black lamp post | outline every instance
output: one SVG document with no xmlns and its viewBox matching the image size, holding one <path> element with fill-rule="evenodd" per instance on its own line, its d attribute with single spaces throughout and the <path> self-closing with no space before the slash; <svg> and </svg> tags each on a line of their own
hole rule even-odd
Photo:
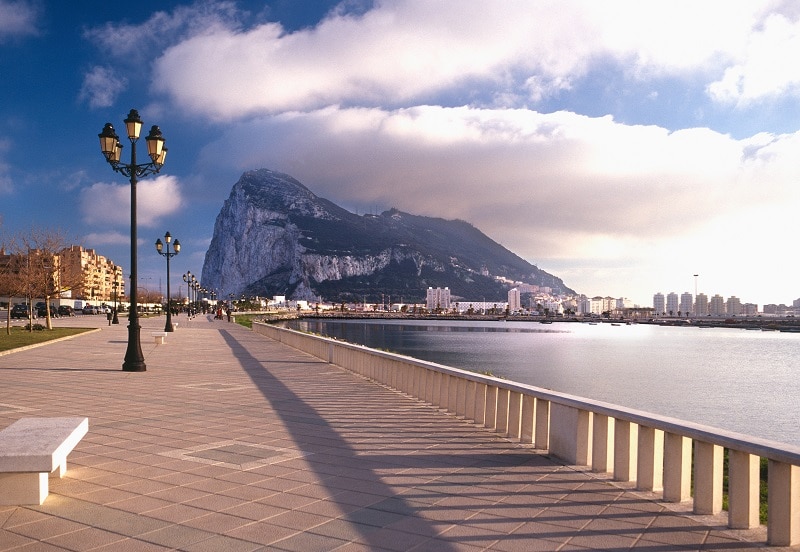
<svg viewBox="0 0 800 552">
<path fill-rule="evenodd" d="M 192 280 L 193 276 L 189 270 L 187 273 L 183 274 L 183 280 L 187 285 L 187 307 L 188 311 L 187 314 L 188 318 L 192 318 L 192 296 L 191 292 L 192 286 Z"/>
<path fill-rule="evenodd" d="M 117 302 L 118 296 L 118 290 L 119 282 L 117 278 L 117 266 L 113 267 L 114 275 L 114 279 L 112 283 L 113 292 L 114 296 L 114 307 L 113 311 L 112 324 L 119 324 L 117 312 L 118 308 Z"/>
<path fill-rule="evenodd" d="M 159 254 L 166 257 L 167 271 L 167 280 L 166 284 L 167 296 L 167 312 L 165 328 L 165 332 L 174 332 L 171 319 L 170 290 L 170 258 L 176 255 L 180 252 L 180 242 L 176 239 L 173 245 L 173 252 L 169 252 L 169 245 L 172 239 L 170 233 L 166 232 L 164 239 L 167 246 L 167 250 L 163 252 L 164 244 L 159 237 L 155 243 L 156 249 Z"/>
<path fill-rule="evenodd" d="M 158 173 L 164 164 L 167 148 L 163 148 L 165 140 L 158 126 L 153 125 L 146 139 L 150 162 L 137 165 L 136 146 L 143 124 L 136 109 L 132 109 L 124 121 L 128 138 L 131 143 L 131 160 L 129 164 L 120 162 L 122 145 L 111 123 L 107 123 L 99 135 L 101 150 L 113 170 L 129 178 L 131 186 L 131 249 L 130 304 L 128 334 L 128 343 L 122 370 L 140 372 L 146 369 L 140 342 L 140 327 L 138 319 L 137 298 L 137 219 L 136 185 L 139 178 Z"/>
</svg>

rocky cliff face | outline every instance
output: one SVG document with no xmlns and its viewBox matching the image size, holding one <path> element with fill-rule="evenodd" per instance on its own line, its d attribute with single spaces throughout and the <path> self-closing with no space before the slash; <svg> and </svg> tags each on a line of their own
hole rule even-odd
<svg viewBox="0 0 800 552">
<path fill-rule="evenodd" d="M 248 294 L 264 296 L 283 295 L 296 299 L 355 300 L 375 301 L 382 294 L 391 294 L 406 301 L 423 300 L 427 286 L 449 287 L 454 295 L 491 300 L 505 300 L 505 287 L 492 277 L 501 276 L 571 292 L 559 279 L 531 265 L 494 242 L 467 223 L 411 215 L 394 210 L 375 216 L 358 216 L 316 196 L 293 177 L 265 169 L 246 172 L 235 185 L 216 219 L 213 238 L 206 255 L 201 277 L 204 287 L 220 290 L 220 296 Z M 483 267 L 489 268 L 490 277 L 480 275 Z"/>
</svg>

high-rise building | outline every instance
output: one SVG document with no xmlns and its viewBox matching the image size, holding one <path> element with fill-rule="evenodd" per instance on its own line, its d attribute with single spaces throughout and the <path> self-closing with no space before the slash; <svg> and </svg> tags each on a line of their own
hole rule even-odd
<svg viewBox="0 0 800 552">
<path fill-rule="evenodd" d="M 699 293 L 695 298 L 694 311 L 694 316 L 707 316 L 709 313 L 709 303 L 707 295 L 703 293 Z"/>
<path fill-rule="evenodd" d="M 514 288 L 508 291 L 508 307 L 511 312 L 516 312 L 521 310 L 520 293 L 519 288 Z"/>
<path fill-rule="evenodd" d="M 654 313 L 657 315 L 662 315 L 666 313 L 666 309 L 665 296 L 659 292 L 653 295 L 653 303 Z"/>
<path fill-rule="evenodd" d="M 435 288 L 429 287 L 427 291 L 426 304 L 426 308 L 431 311 L 438 310 L 442 310 L 446 311 L 450 309 L 450 291 L 448 287 L 442 288 Z"/>
<path fill-rule="evenodd" d="M 688 292 L 683 292 L 680 297 L 679 311 L 681 315 L 688 317 L 693 311 L 693 298 L 692 294 Z"/>
<path fill-rule="evenodd" d="M 680 308 L 679 299 L 678 294 L 674 292 L 670 292 L 666 298 L 666 313 L 671 316 L 676 316 Z"/>
<path fill-rule="evenodd" d="M 709 306 L 709 314 L 712 316 L 723 316 L 727 315 L 724 298 L 718 294 L 716 294 L 710 299 Z"/>
<path fill-rule="evenodd" d="M 742 314 L 742 305 L 740 299 L 732 295 L 726 302 L 726 314 L 730 316 L 737 316 Z"/>
</svg>

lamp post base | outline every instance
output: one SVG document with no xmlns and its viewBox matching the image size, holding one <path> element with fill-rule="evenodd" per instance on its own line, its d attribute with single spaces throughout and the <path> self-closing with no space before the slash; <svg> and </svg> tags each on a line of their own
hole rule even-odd
<svg viewBox="0 0 800 552">
<path fill-rule="evenodd" d="M 128 344 L 125 357 L 122 368 L 123 371 L 136 372 L 141 372 L 146 371 L 146 366 L 140 344 L 140 327 L 137 322 L 131 322 L 128 327 Z"/>
</svg>

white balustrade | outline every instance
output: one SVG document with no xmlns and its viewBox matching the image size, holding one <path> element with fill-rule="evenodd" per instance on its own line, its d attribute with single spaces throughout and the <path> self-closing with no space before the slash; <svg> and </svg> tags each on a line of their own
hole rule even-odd
<svg viewBox="0 0 800 552">
<path fill-rule="evenodd" d="M 571 464 L 591 467 L 594 472 L 611 474 L 616 481 L 633 482 L 638 490 L 660 492 L 665 502 L 691 501 L 696 514 L 716 514 L 722 511 L 724 450 L 728 452 L 728 526 L 737 529 L 749 529 L 759 525 L 760 459 L 768 458 L 768 506 L 767 543 L 776 546 L 800 545 L 800 448 L 693 423 L 522 384 L 266 324 L 253 323 L 254 331 L 460 417 L 467 421 L 550 453 Z"/>
</svg>

